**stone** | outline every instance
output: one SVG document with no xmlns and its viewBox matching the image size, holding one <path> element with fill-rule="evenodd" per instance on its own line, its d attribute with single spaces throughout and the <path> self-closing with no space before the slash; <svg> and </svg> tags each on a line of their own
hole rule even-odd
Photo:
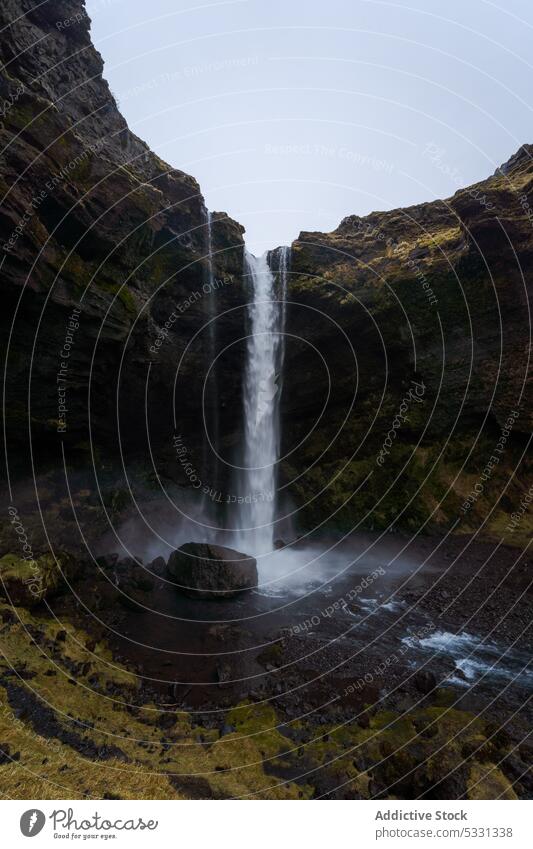
<svg viewBox="0 0 533 849">
<path fill-rule="evenodd" d="M 258 577 L 256 560 L 252 557 L 225 547 L 199 543 L 187 543 L 171 555 L 167 567 L 168 576 L 184 594 L 197 598 L 210 599 L 230 598 L 257 586 Z"/>
<path fill-rule="evenodd" d="M 96 564 L 100 567 L 105 570 L 111 570 L 115 568 L 117 564 L 120 556 L 116 553 L 109 553 L 96 558 Z"/>
<path fill-rule="evenodd" d="M 419 670 L 414 677 L 414 683 L 419 692 L 424 694 L 428 694 L 435 690 L 437 686 L 437 680 L 435 675 L 430 670 Z"/>
<path fill-rule="evenodd" d="M 161 556 L 159 556 L 152 561 L 148 566 L 148 569 L 153 575 L 160 576 L 164 575 L 166 568 L 166 563 L 165 559 Z"/>
<path fill-rule="evenodd" d="M 149 571 L 143 566 L 138 566 L 132 570 L 132 575 L 131 579 L 134 587 L 144 592 L 150 592 L 155 588 L 155 583 Z"/>
<path fill-rule="evenodd" d="M 16 752 L 11 756 L 11 749 L 9 743 L 0 743 L 0 765 L 9 764 L 15 761 L 20 760 L 20 752 Z"/>
<path fill-rule="evenodd" d="M 220 686 L 230 681 L 232 675 L 231 666 L 227 663 L 218 663 L 216 669 L 217 679 Z"/>
</svg>

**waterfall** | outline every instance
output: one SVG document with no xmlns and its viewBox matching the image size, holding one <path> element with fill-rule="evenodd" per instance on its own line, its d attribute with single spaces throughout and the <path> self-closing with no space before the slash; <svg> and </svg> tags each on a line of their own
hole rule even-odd
<svg viewBox="0 0 533 849">
<path fill-rule="evenodd" d="M 279 411 L 283 352 L 284 297 L 287 283 L 288 247 L 257 258 L 245 250 L 244 264 L 251 294 L 249 309 L 249 324 L 243 392 L 244 398 L 244 440 L 242 468 L 239 477 L 239 508 L 237 542 L 242 550 L 253 555 L 266 554 L 273 550 L 277 507 L 277 463 L 280 451 Z M 276 277 L 268 262 L 279 255 L 278 275 L 280 293 L 276 294 Z"/>
<path fill-rule="evenodd" d="M 203 475 L 214 491 L 218 488 L 218 457 L 210 447 L 209 440 L 216 451 L 219 452 L 219 405 L 217 368 L 214 364 L 217 353 L 216 318 L 217 313 L 215 275 L 213 258 L 212 213 L 206 209 L 206 251 L 208 260 L 207 265 L 207 292 L 206 296 L 207 304 L 208 339 L 206 349 L 207 360 L 206 376 L 209 369 L 209 382 L 205 392 L 204 419 L 205 432 L 204 439 Z M 208 462 L 211 455 L 212 463 Z"/>
<path fill-rule="evenodd" d="M 289 246 L 281 246 L 269 254 L 269 265 L 271 266 L 275 261 L 277 266 L 278 281 L 278 298 L 281 303 L 280 328 L 281 332 L 279 357 L 280 363 L 279 371 L 280 375 L 279 385 L 281 394 L 283 378 L 283 369 L 286 339 L 284 335 L 286 326 L 286 317 L 288 286 L 288 281 L 291 250 Z"/>
</svg>

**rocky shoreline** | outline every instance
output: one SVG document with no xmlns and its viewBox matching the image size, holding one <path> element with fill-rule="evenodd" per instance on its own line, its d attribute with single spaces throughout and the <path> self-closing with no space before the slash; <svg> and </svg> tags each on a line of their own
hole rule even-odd
<svg viewBox="0 0 533 849">
<path fill-rule="evenodd" d="M 519 679 L 507 687 L 491 674 L 460 682 L 451 656 L 435 651 L 425 658 L 420 644 L 436 632 L 462 632 L 469 610 L 443 609 L 451 586 L 459 588 L 449 565 L 461 550 L 456 539 L 449 545 L 427 539 L 416 548 L 419 561 L 438 547 L 440 560 L 416 575 L 416 590 L 400 588 L 416 572 L 415 551 L 411 549 L 412 567 L 380 584 L 380 574 L 365 596 L 357 594 L 348 609 L 336 603 L 371 574 L 365 565 L 310 595 L 282 599 L 257 593 L 242 601 L 202 601 L 167 592 L 161 581 L 162 561 L 142 569 L 134 563 L 114 564 L 118 580 L 86 573 L 72 594 L 63 593 L 32 609 L 2 607 L 2 635 L 9 648 L 21 627 L 32 639 L 2 672 L 0 684 L 21 731 L 35 736 L 15 753 L 11 744 L 5 747 L 5 763 L 25 763 L 40 739 L 53 741 L 61 752 L 78 752 L 84 759 L 117 763 L 135 761 L 140 778 L 149 765 L 140 750 L 155 754 L 160 779 L 181 763 L 179 752 L 187 740 L 194 761 L 197 751 L 225 753 L 251 739 L 258 748 L 261 766 L 246 794 L 226 787 L 224 768 L 211 764 L 202 780 L 172 775 L 166 793 L 189 798 L 218 798 L 238 795 L 327 798 L 531 798 L 533 790 L 527 769 L 530 714 L 525 683 Z M 480 608 L 467 628 L 481 639 L 486 632 L 500 646 L 495 668 L 507 666 L 506 647 L 525 649 L 524 609 L 512 604 L 517 588 L 508 572 L 517 552 L 506 548 L 483 576 L 479 591 L 470 590 L 471 609 Z M 84 694 L 110 701 L 111 716 L 127 724 L 126 748 L 90 720 Z M 470 588 L 480 564 L 487 559 L 487 550 L 472 541 L 460 573 Z M 494 629 L 494 611 L 483 609 L 488 587 L 500 587 L 501 624 Z M 383 563 L 404 546 L 404 540 L 388 540 Z M 54 704 L 46 707 L 46 683 L 54 681 Z M 80 690 L 82 700 L 73 711 L 68 691 Z M 233 768 L 246 784 L 247 767 L 241 759 Z M 146 730 L 141 739 L 131 724 L 133 716 Z M 436 762 L 435 753 L 444 747 L 446 757 Z M 62 714 L 64 699 L 71 707 Z M 377 544 L 369 537 L 364 547 Z"/>
</svg>

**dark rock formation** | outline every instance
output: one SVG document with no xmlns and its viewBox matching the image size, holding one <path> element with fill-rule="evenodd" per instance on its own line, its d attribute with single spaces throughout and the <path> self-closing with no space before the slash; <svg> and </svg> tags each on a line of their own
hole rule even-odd
<svg viewBox="0 0 533 849">
<path fill-rule="evenodd" d="M 66 444 L 71 462 L 90 461 L 89 440 L 99 455 L 116 453 L 119 428 L 124 447 L 139 452 L 146 448 L 145 404 L 156 459 L 164 454 L 166 475 L 179 479 L 179 464 L 168 462 L 174 430 L 186 435 L 190 452 L 198 451 L 204 434 L 201 425 L 202 387 L 207 366 L 205 322 L 208 318 L 206 209 L 196 180 L 166 164 L 129 130 L 102 75 L 103 61 L 89 39 L 90 22 L 83 0 L 36 4 L 22 0 L 4 0 L 0 12 L 3 36 L 0 48 L 0 143 L 4 152 L 0 180 L 0 255 L 2 282 L 2 339 L 10 339 L 7 354 L 7 426 L 9 454 L 23 456 L 29 421 L 34 449 L 44 444 L 43 457 L 60 459 L 60 440 Z M 239 306 L 244 301 L 241 285 L 243 228 L 223 213 L 212 213 L 216 310 Z M 230 346 L 222 364 L 223 432 L 231 434 L 239 411 L 240 376 L 239 347 Z M 231 311 L 217 329 L 220 349 L 242 335 L 243 310 Z"/>
<path fill-rule="evenodd" d="M 532 382 L 529 364 L 531 277 L 533 250 L 533 148 L 525 146 L 489 180 L 458 192 L 451 198 L 408 208 L 345 218 L 332 234 L 302 232 L 292 247 L 287 347 L 283 408 L 285 453 L 284 478 L 289 482 L 305 469 L 290 490 L 304 508 L 300 518 L 308 525 L 329 520 L 341 527 L 449 527 L 461 518 L 460 531 L 472 530 L 497 505 L 482 533 L 499 533 L 522 494 L 530 465 L 522 456 L 532 422 Z M 492 455 L 497 457 L 482 493 L 461 509 Z M 522 536 L 531 532 L 531 518 L 521 525 Z"/>
<path fill-rule="evenodd" d="M 222 546 L 196 543 L 187 543 L 171 554 L 167 567 L 168 575 L 177 585 L 182 592 L 197 598 L 214 599 L 229 598 L 257 586 L 258 578 L 256 560 L 252 557 Z"/>
<path fill-rule="evenodd" d="M 128 128 L 103 77 L 103 61 L 91 42 L 84 0 L 37 4 L 24 0 L 4 0 L 0 12 L 4 37 L 0 46 L 0 142 L 4 150 L 0 184 L 0 255 L 3 301 L 0 325 L 5 346 L 7 454 L 12 475 L 66 465 L 110 470 L 119 455 L 128 469 L 133 455 L 150 474 L 149 486 L 160 487 L 157 475 L 191 487 L 182 459 L 201 472 L 202 483 L 220 490 L 227 484 L 204 451 L 203 384 L 213 355 L 203 326 L 210 315 L 205 204 L 195 179 L 165 164 Z M 533 219 L 531 148 L 525 145 L 487 181 L 460 191 L 450 199 L 366 216 L 347 216 L 333 233 L 302 233 L 292 248 L 283 403 L 283 482 L 301 507 L 301 525 L 336 524 L 340 527 L 452 528 L 472 532 L 490 512 L 483 534 L 500 532 L 522 495 L 529 467 L 522 456 L 531 425 L 531 373 L 528 367 Z M 213 245 L 216 307 L 226 311 L 217 333 L 216 350 L 226 350 L 217 365 L 220 449 L 229 461 L 238 438 L 242 378 L 245 294 L 242 289 L 243 228 L 223 213 L 213 213 Z M 112 520 L 133 501 L 121 467 L 110 476 L 114 493 L 106 508 Z M 461 510 L 505 431 L 510 431 L 484 491 Z M 533 527 L 529 510 L 512 539 L 526 537 Z M 101 493 L 92 479 L 83 487 Z"/>
</svg>

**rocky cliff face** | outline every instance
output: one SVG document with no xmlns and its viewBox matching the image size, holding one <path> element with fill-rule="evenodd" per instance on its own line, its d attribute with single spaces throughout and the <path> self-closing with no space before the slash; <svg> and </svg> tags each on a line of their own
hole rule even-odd
<svg viewBox="0 0 533 849">
<path fill-rule="evenodd" d="M 202 407 L 206 404 L 208 425 L 220 408 L 218 427 L 227 460 L 238 437 L 244 329 L 242 270 L 243 228 L 223 213 L 213 213 L 213 265 L 209 267 L 205 204 L 196 180 L 161 161 L 128 128 L 103 77 L 103 61 L 91 42 L 84 0 L 65 0 L 37 5 L 25 0 L 4 0 L 1 10 L 0 135 L 2 147 L 0 234 L 6 397 L 7 452 L 12 473 L 28 472 L 31 440 L 34 466 L 62 466 L 64 445 L 67 463 L 105 465 L 123 454 L 185 484 L 172 437 L 179 432 L 181 449 L 218 487 L 225 484 L 205 455 Z M 488 514 L 482 533 L 502 532 L 521 499 L 529 467 L 522 456 L 531 424 L 530 322 L 529 307 L 533 229 L 531 148 L 525 146 L 491 178 L 446 200 L 360 218 L 349 215 L 332 234 L 302 233 L 292 248 L 283 403 L 283 482 L 299 506 L 303 526 L 378 527 L 477 529 Z M 204 325 L 220 310 L 226 314 L 214 337 Z M 213 357 L 225 349 L 216 367 L 217 389 L 213 392 L 213 370 L 203 391 Z M 515 539 L 532 528 L 526 515 Z"/>
<path fill-rule="evenodd" d="M 284 400 L 285 475 L 309 525 L 328 518 L 347 529 L 354 526 L 427 528 L 452 527 L 464 532 L 479 527 L 487 517 L 482 533 L 501 533 L 526 490 L 530 466 L 523 454 L 531 427 L 532 379 L 529 365 L 531 278 L 533 239 L 533 176 L 532 147 L 525 147 L 484 183 L 457 192 L 452 198 L 409 208 L 344 219 L 332 234 L 302 232 L 293 246 L 288 323 L 289 339 Z M 525 518 L 515 538 L 530 532 L 532 523 Z"/>
<path fill-rule="evenodd" d="M 4 35 L 0 47 L 1 144 L 2 148 L 0 227 L 2 291 L 2 335 L 7 341 L 6 392 L 8 455 L 14 464 L 27 453 L 29 437 L 43 462 L 60 458 L 59 434 L 76 463 L 92 441 L 97 453 L 118 453 L 118 436 L 136 452 L 146 447 L 147 421 L 155 448 L 164 455 L 175 431 L 185 434 L 191 451 L 201 452 L 201 412 L 203 380 L 212 355 L 203 326 L 213 312 L 242 305 L 242 227 L 222 213 L 213 214 L 213 269 L 208 269 L 206 211 L 196 179 L 168 166 L 129 130 L 102 75 L 103 61 L 89 39 L 90 23 L 83 0 L 37 4 L 23 0 L 5 0 L 0 10 L 0 24 Z M 228 412 L 223 426 L 231 434 L 238 407 L 241 374 L 237 347 L 227 353 L 221 401 Z M 243 313 L 237 308 L 221 324 L 217 344 L 221 349 L 242 334 Z"/>
</svg>

